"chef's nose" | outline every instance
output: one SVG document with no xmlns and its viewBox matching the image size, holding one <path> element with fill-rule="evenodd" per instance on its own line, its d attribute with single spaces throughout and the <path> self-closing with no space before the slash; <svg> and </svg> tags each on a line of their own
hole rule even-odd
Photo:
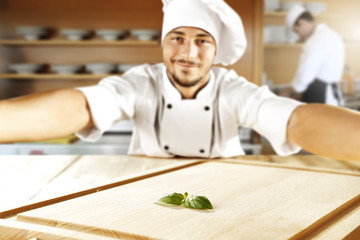
<svg viewBox="0 0 360 240">
<path fill-rule="evenodd" d="M 198 53 L 198 48 L 195 43 L 191 41 L 187 41 L 186 43 L 185 41 L 181 48 L 181 53 L 182 58 L 187 59 L 195 59 Z"/>
</svg>

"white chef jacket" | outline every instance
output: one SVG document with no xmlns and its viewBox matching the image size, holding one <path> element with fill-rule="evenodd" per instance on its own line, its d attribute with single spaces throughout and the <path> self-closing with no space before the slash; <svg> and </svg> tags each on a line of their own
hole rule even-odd
<svg viewBox="0 0 360 240">
<path fill-rule="evenodd" d="M 334 96 L 333 91 L 331 87 L 331 83 L 340 83 L 345 63 L 345 49 L 343 41 L 339 34 L 334 31 L 324 24 L 321 23 L 316 25 L 315 29 L 311 36 L 306 40 L 303 47 L 297 72 L 293 81 L 292 87 L 295 91 L 300 93 L 304 92 L 311 83 L 316 79 L 318 79 L 329 84 L 327 84 L 325 96 L 325 103 L 335 105 L 339 105 L 337 100 Z M 338 92 L 339 96 L 342 97 L 341 92 Z"/>
<path fill-rule="evenodd" d="M 266 87 L 258 87 L 239 76 L 232 70 L 216 67 L 212 67 L 208 84 L 198 92 L 196 99 L 182 99 L 181 95 L 171 83 L 167 76 L 164 63 L 153 65 L 142 65 L 131 69 L 122 76 L 112 76 L 104 78 L 98 85 L 80 88 L 86 97 L 90 108 L 94 124 L 92 129 L 82 130 L 76 134 L 82 139 L 89 141 L 97 141 L 105 131 L 118 121 L 132 119 L 134 120 L 134 129 L 128 154 L 164 157 L 178 156 L 211 158 L 222 157 L 230 157 L 245 154 L 241 146 L 238 131 L 239 126 L 252 128 L 268 139 L 279 155 L 288 155 L 300 151 L 299 147 L 287 141 L 286 136 L 287 123 L 294 109 L 302 103 L 289 99 L 276 96 Z"/>
</svg>

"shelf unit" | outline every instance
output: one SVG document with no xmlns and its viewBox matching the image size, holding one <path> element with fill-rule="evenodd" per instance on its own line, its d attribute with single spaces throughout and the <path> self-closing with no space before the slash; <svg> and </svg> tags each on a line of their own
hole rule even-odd
<svg viewBox="0 0 360 240">
<path fill-rule="evenodd" d="M 12 39 L 10 40 L 0 39 L 0 45 L 9 46 L 156 46 L 160 44 L 158 40 L 147 41 L 143 41 L 131 39 L 120 40 L 114 41 L 96 40 L 89 40 L 73 41 L 61 39 L 41 40 L 32 40 Z"/>
<path fill-rule="evenodd" d="M 35 40 L 13 39 L 0 39 L 0 45 L 7 46 L 19 47 L 24 46 L 36 46 L 40 47 L 45 46 L 64 46 L 85 47 L 98 46 L 102 47 L 111 46 L 136 47 L 144 47 L 159 46 L 160 44 L 158 40 L 144 41 L 133 39 L 128 39 L 112 41 L 100 40 L 98 39 L 90 40 L 72 41 L 64 39 Z M 118 73 L 112 74 L 91 74 L 87 73 L 69 74 L 43 73 L 24 74 L 20 73 L 0 73 L 0 79 L 53 79 L 84 80 L 98 80 L 107 76 L 112 75 L 117 75 L 122 76 Z"/>
<path fill-rule="evenodd" d="M 302 47 L 303 45 L 303 43 L 268 43 L 263 45 L 265 49 L 277 49 L 292 48 L 297 49 Z"/>
<path fill-rule="evenodd" d="M 288 12 L 282 11 L 265 11 L 264 14 L 265 17 L 275 17 L 280 18 L 278 17 L 285 18 L 287 14 L 287 13 Z M 333 18 L 338 17 L 341 15 L 335 14 L 331 14 L 325 13 L 323 14 L 314 14 L 312 15 L 316 18 Z"/>
<path fill-rule="evenodd" d="M 0 79 L 50 79 L 48 80 L 55 79 L 62 79 L 67 80 L 65 79 L 72 80 L 98 80 L 102 78 L 106 77 L 110 75 L 116 75 L 120 76 L 122 75 L 117 73 L 111 74 L 89 74 L 85 73 L 73 74 L 62 74 L 48 73 L 28 74 L 8 73 L 0 73 Z"/>
<path fill-rule="evenodd" d="M 91 74 L 87 72 L 72 74 L 58 74 L 50 71 L 49 66 L 70 64 L 81 65 L 98 62 L 108 62 L 122 64 L 130 64 L 157 63 L 162 60 L 161 47 L 159 39 L 148 41 L 141 41 L 129 35 L 122 39 L 111 41 L 106 40 L 94 34 L 88 39 L 76 41 L 70 40 L 60 34 L 62 29 L 88 29 L 94 33 L 98 30 L 105 29 L 119 29 L 129 32 L 134 29 L 148 29 L 161 30 L 162 8 L 161 1 L 156 3 L 139 0 L 117 2 L 112 0 L 94 1 L 80 0 L 76 1 L 68 0 L 58 1 L 36 0 L 12 0 L 3 2 L 0 7 L 0 99 L 14 97 L 35 92 L 44 91 L 52 89 L 80 87 L 95 84 L 104 77 L 111 75 L 121 75 L 120 73 L 108 74 Z M 20 26 L 43 26 L 50 30 L 46 39 L 36 40 L 28 40 L 20 38 L 15 31 Z M 34 74 L 27 74 L 11 73 L 8 66 L 13 63 L 40 63 L 45 65 L 44 71 Z"/>
<path fill-rule="evenodd" d="M 128 39 L 113 41 L 108 41 L 96 39 L 92 40 L 71 41 L 64 39 L 35 40 L 11 39 L 0 39 L 0 45 L 7 46 L 19 47 L 24 46 L 36 46 L 40 47 L 45 46 L 65 46 L 84 47 L 99 46 L 103 47 L 110 46 L 122 46 L 126 47 L 159 46 L 159 40 L 143 41 L 132 39 Z M 110 74 L 91 74 L 87 73 L 69 74 L 43 73 L 24 74 L 20 73 L 0 73 L 0 79 L 44 79 L 53 80 L 57 79 L 68 80 L 97 80 L 101 79 L 110 75 L 117 75 L 122 76 L 118 73 Z"/>
</svg>

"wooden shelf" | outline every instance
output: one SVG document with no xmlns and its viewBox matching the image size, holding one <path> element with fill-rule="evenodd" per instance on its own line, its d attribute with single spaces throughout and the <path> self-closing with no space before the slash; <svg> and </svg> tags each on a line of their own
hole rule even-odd
<svg viewBox="0 0 360 240">
<path fill-rule="evenodd" d="M 264 48 L 266 49 L 270 49 L 287 48 L 300 48 L 304 45 L 301 43 L 267 43 L 269 44 L 264 44 Z"/>
<path fill-rule="evenodd" d="M 268 43 L 263 45 L 264 47 L 264 49 L 269 49 L 286 48 L 299 48 L 303 47 L 303 43 Z M 358 40 L 346 40 L 344 41 L 345 45 L 356 45 L 360 44 L 360 41 Z"/>
<path fill-rule="evenodd" d="M 28 74 L 7 73 L 1 73 L 0 75 L 0 79 L 52 79 L 83 80 L 99 80 L 105 77 L 115 75 L 119 76 L 122 74 L 85 74 L 87 73 L 81 74 L 66 74 L 68 75 L 62 74 L 48 73 Z"/>
<path fill-rule="evenodd" d="M 285 17 L 287 13 L 288 12 L 282 11 L 265 11 L 264 15 L 267 17 Z"/>
<path fill-rule="evenodd" d="M 287 13 L 286 11 L 265 11 L 264 16 L 267 17 L 286 17 Z M 323 17 L 331 17 L 331 18 L 335 17 L 339 17 L 341 15 L 337 14 L 326 13 L 323 13 L 319 14 L 312 14 L 313 16 L 318 18 L 318 17 L 322 18 Z"/>
<path fill-rule="evenodd" d="M 19 46 L 154 46 L 159 45 L 159 41 L 157 40 L 146 41 L 134 40 L 119 40 L 115 41 L 95 40 L 89 40 L 73 41 L 64 39 L 44 40 L 21 40 L 17 39 L 11 40 L 0 39 L 0 45 Z"/>
</svg>

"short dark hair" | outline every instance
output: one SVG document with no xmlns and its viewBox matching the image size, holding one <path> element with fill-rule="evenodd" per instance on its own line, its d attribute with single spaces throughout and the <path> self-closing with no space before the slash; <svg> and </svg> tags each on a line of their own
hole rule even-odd
<svg viewBox="0 0 360 240">
<path fill-rule="evenodd" d="M 300 19 L 303 19 L 307 21 L 312 22 L 314 21 L 314 18 L 312 14 L 308 11 L 307 11 L 303 13 L 296 19 L 298 20 L 296 20 L 294 25 L 297 26 Z"/>
</svg>

